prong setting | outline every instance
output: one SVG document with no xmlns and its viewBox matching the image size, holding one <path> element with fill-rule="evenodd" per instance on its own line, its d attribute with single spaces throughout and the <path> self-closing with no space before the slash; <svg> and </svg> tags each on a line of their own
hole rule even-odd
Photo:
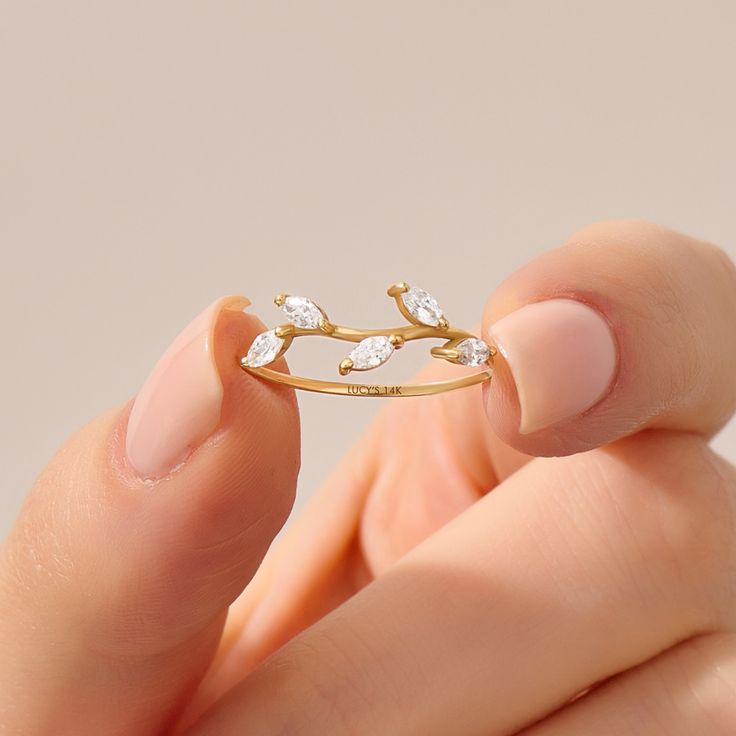
<svg viewBox="0 0 736 736">
<path fill-rule="evenodd" d="M 395 298 L 408 291 L 410 287 L 406 282 L 396 282 L 390 286 L 387 290 L 388 295 Z"/>
</svg>

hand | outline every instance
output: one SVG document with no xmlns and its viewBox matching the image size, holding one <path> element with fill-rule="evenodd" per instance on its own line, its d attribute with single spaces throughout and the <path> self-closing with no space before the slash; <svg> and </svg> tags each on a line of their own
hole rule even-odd
<svg viewBox="0 0 736 736">
<path fill-rule="evenodd" d="M 102 417 L 69 441 L 39 478 L 0 556 L 0 723 L 11 734 L 154 734 L 188 723 L 234 685 L 191 730 L 192 734 L 254 733 L 479 734 L 656 734 L 731 733 L 735 723 L 736 652 L 734 640 L 734 470 L 707 448 L 707 439 L 729 418 L 736 400 L 734 326 L 736 291 L 733 267 L 719 250 L 654 226 L 609 223 L 588 229 L 518 272 L 490 298 L 483 323 L 503 352 L 491 387 L 387 404 L 363 439 L 352 448 L 294 525 L 274 547 L 222 629 L 227 606 L 249 581 L 291 505 L 299 459 L 297 410 L 292 393 L 242 374 L 232 357 L 264 326 L 235 300 L 221 300 L 190 326 L 158 364 L 136 400 Z M 435 365 L 429 375 L 458 368 Z M 522 310 L 526 304 L 565 299 Z"/>
<path fill-rule="evenodd" d="M 508 279 L 489 299 L 482 323 L 483 334 L 500 344 L 502 355 L 484 402 L 475 390 L 440 395 L 430 400 L 390 402 L 271 551 L 230 618 L 220 658 L 200 689 L 196 712 L 255 668 L 192 732 L 198 736 L 246 731 L 250 734 L 423 734 L 559 736 L 686 736 L 736 733 L 736 540 L 736 473 L 708 448 L 707 440 L 728 420 L 736 402 L 736 273 L 722 251 L 659 227 L 638 223 L 605 223 L 580 230 L 566 245 L 543 255 Z M 613 368 L 598 314 L 608 323 L 616 346 Z M 458 368 L 437 363 L 423 376 L 438 378 Z M 582 300 L 599 314 L 571 304 L 544 304 L 558 298 Z M 265 664 L 255 664 L 290 638 Z"/>
</svg>

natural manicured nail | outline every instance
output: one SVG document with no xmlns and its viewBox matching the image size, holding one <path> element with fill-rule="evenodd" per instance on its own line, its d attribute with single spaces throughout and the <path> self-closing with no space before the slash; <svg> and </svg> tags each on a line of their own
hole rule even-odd
<svg viewBox="0 0 736 736">
<path fill-rule="evenodd" d="M 599 312 L 581 302 L 571 299 L 551 299 L 526 305 L 500 319 L 489 328 L 490 338 L 507 362 L 516 385 L 521 411 L 519 433 L 529 434 L 581 413 L 592 406 L 603 397 L 612 382 L 617 364 L 616 344 L 609 325 Z"/>
<path fill-rule="evenodd" d="M 232 296 L 218 299 L 195 318 L 178 336 L 156 364 L 137 396 L 129 416 L 125 446 L 128 462 L 143 479 L 157 479 L 168 474 L 209 436 L 219 424 L 223 397 L 223 385 L 215 362 L 214 345 L 214 330 L 218 317 L 223 310 L 240 311 L 251 303 L 244 297 Z"/>
</svg>

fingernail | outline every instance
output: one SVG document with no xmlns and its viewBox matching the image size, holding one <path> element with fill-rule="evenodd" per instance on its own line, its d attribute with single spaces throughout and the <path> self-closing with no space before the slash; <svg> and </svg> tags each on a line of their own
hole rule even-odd
<svg viewBox="0 0 736 736">
<path fill-rule="evenodd" d="M 156 364 L 137 396 L 129 416 L 125 446 L 128 462 L 143 479 L 157 479 L 168 474 L 177 466 L 215 430 L 219 423 L 223 397 L 223 386 L 215 361 L 213 338 L 215 325 L 222 310 L 240 311 L 251 303 L 243 297 L 225 297 L 217 300 L 196 317 L 178 336 Z"/>
<path fill-rule="evenodd" d="M 581 302 L 570 299 L 552 299 L 526 305 L 502 318 L 489 327 L 490 337 L 508 364 L 517 389 L 521 412 L 519 433 L 529 434 L 581 413 L 592 406 L 604 396 L 613 379 L 617 362 L 616 344 L 609 325 L 600 313 Z"/>
</svg>

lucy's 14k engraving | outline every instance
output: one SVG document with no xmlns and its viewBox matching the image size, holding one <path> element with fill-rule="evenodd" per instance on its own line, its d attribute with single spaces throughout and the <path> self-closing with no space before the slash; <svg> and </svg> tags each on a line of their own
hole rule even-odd
<svg viewBox="0 0 736 736">
<path fill-rule="evenodd" d="M 391 386 L 383 385 L 347 384 L 346 387 L 348 394 L 367 396 L 385 396 L 402 395 L 402 386 L 396 385 Z"/>
</svg>

